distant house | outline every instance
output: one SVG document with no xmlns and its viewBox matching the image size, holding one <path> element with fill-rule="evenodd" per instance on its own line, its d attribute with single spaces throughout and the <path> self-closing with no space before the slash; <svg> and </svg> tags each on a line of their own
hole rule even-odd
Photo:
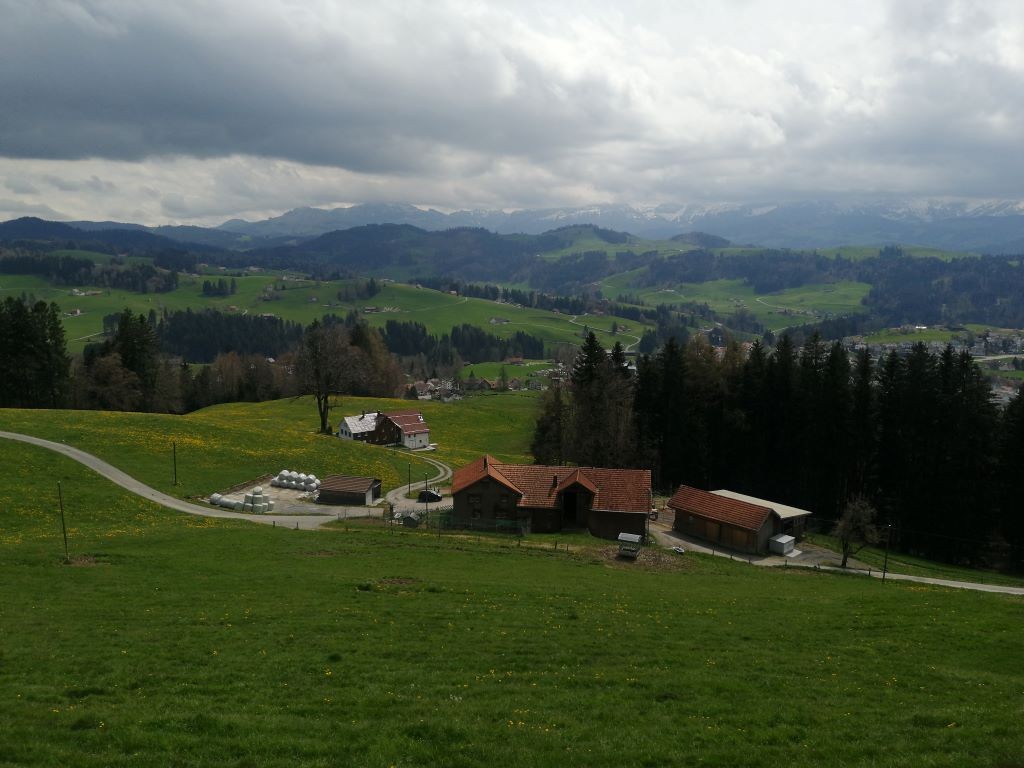
<svg viewBox="0 0 1024 768">
<path fill-rule="evenodd" d="M 737 551 L 751 553 L 763 553 L 769 550 L 769 538 L 784 533 L 802 535 L 805 519 L 811 512 L 727 491 L 709 492 L 681 485 L 666 505 L 675 511 L 674 530 Z M 799 528 L 799 534 L 794 533 Z"/>
<path fill-rule="evenodd" d="M 411 449 L 427 447 L 429 443 L 429 428 L 421 412 L 416 409 L 390 412 L 365 412 L 359 416 L 348 416 L 343 418 L 338 431 L 338 436 L 345 439 L 352 439 L 380 445 L 401 445 Z"/>
<path fill-rule="evenodd" d="M 540 532 L 549 532 L 570 529 L 587 529 L 593 536 L 615 540 L 621 532 L 644 535 L 651 502 L 650 488 L 651 475 L 649 470 L 506 464 L 486 455 L 454 472 L 452 485 L 453 518 L 457 526 L 470 528 L 479 527 Z"/>
</svg>

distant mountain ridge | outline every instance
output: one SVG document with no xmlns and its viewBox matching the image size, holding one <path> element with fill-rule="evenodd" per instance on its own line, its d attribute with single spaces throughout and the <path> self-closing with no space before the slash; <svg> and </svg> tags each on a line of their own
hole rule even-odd
<svg viewBox="0 0 1024 768">
<path fill-rule="evenodd" d="M 252 236 L 275 237 L 311 237 L 335 230 L 382 223 L 407 224 L 432 231 L 463 227 L 479 227 L 502 234 L 540 234 L 565 225 L 590 224 L 653 239 L 669 239 L 685 231 L 698 230 L 738 242 L 785 248 L 825 248 L 849 245 L 913 244 L 951 250 L 1000 253 L 1024 251 L 1024 202 L 998 201 L 981 203 L 912 201 L 893 204 L 844 205 L 828 202 L 775 203 L 740 205 L 663 205 L 647 209 L 618 205 L 512 211 L 465 210 L 447 213 L 406 204 L 363 204 L 336 209 L 299 208 L 266 220 L 249 222 L 236 219 L 223 223 L 218 229 Z"/>
</svg>

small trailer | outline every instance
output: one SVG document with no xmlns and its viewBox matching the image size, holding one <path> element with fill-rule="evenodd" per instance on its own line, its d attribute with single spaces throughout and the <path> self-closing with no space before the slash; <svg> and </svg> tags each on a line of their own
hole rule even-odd
<svg viewBox="0 0 1024 768">
<path fill-rule="evenodd" d="M 618 535 L 619 548 L 618 551 L 618 556 L 624 558 L 636 559 L 640 555 L 642 537 L 638 534 L 625 533 L 623 532 Z"/>
</svg>

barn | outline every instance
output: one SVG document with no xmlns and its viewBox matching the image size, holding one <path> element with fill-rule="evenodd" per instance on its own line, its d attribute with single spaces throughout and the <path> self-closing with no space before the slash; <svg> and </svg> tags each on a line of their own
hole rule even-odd
<svg viewBox="0 0 1024 768">
<path fill-rule="evenodd" d="M 644 470 L 505 464 L 489 456 L 483 457 L 455 471 L 452 486 L 454 522 L 459 527 L 549 532 L 571 529 L 585 529 L 595 536 L 615 541 L 621 532 L 645 535 L 647 517 L 650 510 L 650 471 Z"/>
<path fill-rule="evenodd" d="M 322 479 L 316 501 L 320 504 L 343 506 L 369 506 L 381 497 L 382 480 L 375 478 L 340 475 L 331 475 Z"/>
<path fill-rule="evenodd" d="M 804 521 L 810 512 L 729 491 L 709 492 L 681 485 L 666 505 L 675 511 L 674 530 L 736 551 L 756 554 L 768 552 L 771 537 L 784 533 L 804 532 Z"/>
<path fill-rule="evenodd" d="M 727 490 L 715 490 L 714 494 L 769 508 L 777 520 L 777 524 L 773 525 L 773 535 L 786 534 L 798 539 L 802 538 L 805 532 L 807 518 L 811 515 L 811 511 L 793 507 L 769 500 Z"/>
</svg>

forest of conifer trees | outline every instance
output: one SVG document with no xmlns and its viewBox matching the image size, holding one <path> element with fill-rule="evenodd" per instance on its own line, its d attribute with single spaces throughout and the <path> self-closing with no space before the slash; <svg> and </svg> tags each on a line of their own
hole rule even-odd
<svg viewBox="0 0 1024 768">
<path fill-rule="evenodd" d="M 607 353 L 591 334 L 577 357 L 569 382 L 548 389 L 534 435 L 533 450 L 537 462 L 652 468 L 656 488 L 666 493 L 681 483 L 705 489 L 726 488 L 811 510 L 819 524 L 834 522 L 852 499 L 866 499 L 878 510 L 880 524 L 893 526 L 895 547 L 946 561 L 1024 563 L 1024 527 L 1017 489 L 1024 460 L 1024 404 L 1021 393 L 1002 411 L 994 404 L 989 384 L 969 354 L 948 349 L 936 356 L 919 343 L 905 358 L 894 353 L 875 361 L 865 350 L 852 358 L 839 343 L 827 344 L 814 335 L 797 349 L 785 335 L 770 353 L 756 342 L 745 355 L 736 343 L 718 351 L 698 336 L 682 347 L 672 339 L 656 354 L 639 358 L 635 375 L 630 374 L 619 346 Z"/>
</svg>

